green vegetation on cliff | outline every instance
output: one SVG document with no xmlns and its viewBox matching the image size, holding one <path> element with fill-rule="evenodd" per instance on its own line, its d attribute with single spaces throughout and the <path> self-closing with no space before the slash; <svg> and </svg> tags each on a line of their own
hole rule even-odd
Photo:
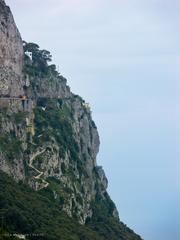
<svg viewBox="0 0 180 240">
<path fill-rule="evenodd" d="M 50 65 L 52 57 L 49 51 L 40 49 L 38 44 L 23 42 L 14 22 L 13 16 L 3 0 L 0 0 L 0 34 L 2 38 L 0 45 L 1 68 L 0 75 L 1 88 L 0 93 L 1 97 L 5 97 L 0 105 L 0 217 L 3 221 L 0 227 L 0 240 L 14 239 L 20 234 L 30 240 L 120 240 L 140 240 L 141 238 L 119 221 L 116 207 L 107 193 L 107 180 L 103 168 L 96 165 L 96 158 L 100 144 L 98 131 L 92 119 L 89 105 L 83 101 L 80 97 L 73 94 L 67 84 L 66 79 L 61 76 L 54 65 Z"/>
<path fill-rule="evenodd" d="M 53 75 L 58 76 L 59 74 L 56 69 L 56 66 L 53 64 L 49 65 L 48 63 L 52 61 L 52 57 L 50 52 L 46 50 L 41 50 L 39 46 L 35 43 L 28 43 L 24 41 L 23 44 L 24 52 L 26 53 L 29 52 L 32 54 L 32 61 L 30 61 L 29 57 L 25 54 L 24 57 L 25 63 L 24 67 L 24 71 L 25 73 L 30 75 L 31 76 L 40 76 L 42 77 L 52 73 Z"/>
<path fill-rule="evenodd" d="M 81 97 L 72 94 L 66 84 L 66 80 L 56 71 L 56 66 L 47 64 L 51 61 L 51 53 L 45 50 L 41 50 L 37 44 L 24 42 L 24 51 L 32 52 L 33 56 L 33 60 L 24 54 L 24 73 L 26 78 L 25 93 L 29 99 L 33 100 L 32 108 L 26 111 L 19 109 L 4 109 L 0 116 L 1 137 L 0 135 L 0 153 L 2 156 L 2 167 L 3 171 L 8 172 L 11 177 L 0 171 L 0 217 L 4 217 L 6 225 L 1 229 L 2 233 L 17 233 L 26 235 L 26 239 L 35 240 L 35 239 L 50 240 L 140 240 L 141 238 L 119 221 L 114 204 L 107 193 L 107 180 L 103 171 L 99 171 L 96 162 L 96 158 L 99 148 L 99 137 L 96 126 L 91 117 L 91 112 L 88 104 L 83 101 Z M 23 179 L 19 183 L 15 182 L 13 178 L 17 180 Z M 8 240 L 8 235 L 3 237 Z"/>
<path fill-rule="evenodd" d="M 2 131 L 4 122 L 12 122 L 16 124 L 20 124 L 21 127 L 24 126 L 26 113 L 24 112 L 13 113 L 12 115 L 8 115 L 5 109 L 0 109 L 0 128 L 1 132 L 0 137 L 0 152 L 2 152 L 8 162 L 11 163 L 22 154 L 22 143 L 20 139 L 20 138 L 17 137 L 14 129 L 10 129 L 12 130 L 10 132 L 6 131 Z"/>
<path fill-rule="evenodd" d="M 2 172 L 0 172 L 0 209 L 5 211 L 1 211 L 0 215 L 4 217 L 5 221 L 4 230 L 11 233 L 27 234 L 27 239 L 58 240 L 105 240 L 109 239 L 116 240 L 140 240 L 140 238 L 122 224 L 112 219 L 104 218 L 104 213 L 106 217 L 106 209 L 102 209 L 106 206 L 101 207 L 101 203 L 97 201 L 98 217 L 94 216 L 94 219 L 85 226 L 80 225 L 75 220 L 70 218 L 64 213 L 56 202 L 46 197 L 39 192 L 34 191 L 26 185 L 19 183 L 19 184 Z"/>
<path fill-rule="evenodd" d="M 64 157 L 65 152 L 68 150 L 70 151 L 71 157 L 77 159 L 78 147 L 76 142 L 74 139 L 73 134 L 73 130 L 71 124 L 72 118 L 71 113 L 71 109 L 60 99 L 61 100 L 54 99 L 40 98 L 37 102 L 37 107 L 35 110 L 35 120 L 36 134 L 34 138 L 34 141 L 37 145 L 41 142 L 47 142 L 51 140 L 53 136 L 54 137 L 58 144 L 60 148 L 60 151 L 61 157 Z M 46 111 L 42 111 L 42 107 L 46 107 Z M 42 134 L 41 138 L 37 138 L 41 134 Z"/>
</svg>

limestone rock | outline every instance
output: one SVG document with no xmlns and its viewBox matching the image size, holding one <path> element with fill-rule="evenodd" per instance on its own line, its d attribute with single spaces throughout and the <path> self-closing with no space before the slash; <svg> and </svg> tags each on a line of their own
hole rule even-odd
<svg viewBox="0 0 180 240">
<path fill-rule="evenodd" d="M 89 107 L 82 98 L 72 93 L 66 83 L 66 79 L 58 74 L 48 73 L 43 75 L 41 71 L 38 72 L 37 66 L 32 66 L 32 61 L 25 62 L 23 50 L 23 44 L 9 7 L 6 6 L 4 1 L 0 0 L 0 98 L 7 97 L 4 100 L 0 99 L 0 169 L 12 176 L 17 181 L 22 180 L 27 183 L 37 191 L 48 188 L 54 197 L 54 201 L 61 202 L 61 208 L 71 217 L 75 217 L 81 224 L 85 224 L 88 219 L 91 219 L 94 213 L 92 205 L 96 198 L 100 196 L 104 201 L 107 199 L 107 179 L 102 168 L 97 166 L 96 158 L 99 150 L 100 141 L 98 132 L 96 126 L 91 117 L 91 111 Z M 9 97 L 23 95 L 25 94 L 29 99 L 20 99 L 10 100 Z M 30 73 L 24 70 L 25 63 L 29 67 Z M 118 214 L 114 205 L 112 216 Z M 33 73 L 35 67 L 36 74 Z"/>
<path fill-rule="evenodd" d="M 0 0 L 0 56 L 0 77 L 1 75 L 0 84 L 0 94 L 6 95 L 7 94 L 19 95 L 22 94 L 23 90 L 22 78 L 23 56 L 23 47 L 21 37 L 19 32 L 14 21 L 12 14 L 8 6 L 6 6 L 5 2 L 2 0 Z"/>
</svg>

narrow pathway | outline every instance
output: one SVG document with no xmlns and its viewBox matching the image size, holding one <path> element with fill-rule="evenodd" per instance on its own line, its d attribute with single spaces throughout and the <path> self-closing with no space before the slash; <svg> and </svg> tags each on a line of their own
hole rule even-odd
<svg viewBox="0 0 180 240">
<path fill-rule="evenodd" d="M 36 158 L 38 156 L 42 154 L 47 150 L 45 149 L 41 150 L 43 151 L 38 151 L 37 153 L 33 154 L 34 155 L 30 158 L 29 162 L 28 166 L 29 164 L 29 167 L 36 171 L 38 174 L 38 175 L 33 178 L 37 179 L 41 179 L 42 183 L 43 181 L 44 186 L 39 189 L 47 188 L 49 184 L 47 181 L 42 178 L 42 177 L 44 173 L 45 172 L 40 171 L 35 167 L 33 166 L 33 162 Z"/>
<path fill-rule="evenodd" d="M 23 99 L 22 97 L 0 97 L 0 100 L 21 100 L 19 101 L 26 100 L 30 100 L 27 98 Z"/>
</svg>

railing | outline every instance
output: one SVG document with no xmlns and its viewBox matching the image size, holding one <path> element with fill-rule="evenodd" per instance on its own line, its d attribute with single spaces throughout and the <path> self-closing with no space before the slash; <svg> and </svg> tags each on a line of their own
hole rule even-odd
<svg viewBox="0 0 180 240">
<path fill-rule="evenodd" d="M 18 100 L 22 101 L 25 100 L 23 101 L 29 100 L 31 99 L 20 97 L 0 97 L 0 100 Z"/>
<path fill-rule="evenodd" d="M 33 105 L 33 100 L 28 98 L 25 96 L 14 97 L 12 96 L 0 96 L 0 108 L 4 108 L 9 106 L 9 104 L 13 104 L 18 101 L 18 102 L 22 103 L 22 106 L 23 110 L 27 110 L 28 111 L 32 109 Z"/>
</svg>

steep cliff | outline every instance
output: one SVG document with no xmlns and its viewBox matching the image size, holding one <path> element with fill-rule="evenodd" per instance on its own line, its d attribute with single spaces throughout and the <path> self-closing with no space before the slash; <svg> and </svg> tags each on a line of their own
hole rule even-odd
<svg viewBox="0 0 180 240">
<path fill-rule="evenodd" d="M 5 4 L 3 0 L 0 0 L 0 117 L 0 170 L 6 173 L 18 182 L 20 181 L 24 184 L 28 184 L 36 193 L 41 195 L 49 201 L 52 206 L 56 204 L 57 210 L 65 213 L 76 222 L 82 225 L 86 225 L 93 231 L 98 232 L 98 237 L 93 239 L 141 239 L 120 222 L 117 211 L 107 192 L 107 180 L 102 167 L 97 166 L 96 159 L 99 149 L 100 142 L 96 126 L 91 117 L 91 111 L 89 107 L 82 98 L 72 93 L 66 83 L 66 79 L 57 72 L 55 66 L 47 64 L 51 59 L 50 53 L 45 50 L 41 50 L 37 44 L 22 42 L 20 35 L 15 24 L 9 8 Z M 20 188 L 19 195 L 27 196 L 25 190 Z M 86 236 L 83 238 L 73 238 L 69 235 L 69 239 L 90 239 Z M 18 211 L 22 211 L 23 206 L 18 206 Z M 116 231 L 113 227 L 112 222 L 117 226 Z M 27 54 L 32 53 L 32 58 Z M 59 236 L 53 239 L 61 239 Z M 9 202 L 8 196 L 6 201 Z M 49 217 L 53 217 L 50 213 Z"/>
<path fill-rule="evenodd" d="M 14 22 L 14 20 L 10 10 L 9 7 L 6 6 L 4 1 L 0 1 L 0 42 L 1 40 L 0 49 L 0 75 L 1 79 L 0 88 L 0 94 L 3 95 L 8 95 L 6 94 L 13 95 L 18 95 L 22 93 L 22 77 L 23 55 L 23 49 L 21 37 L 17 28 Z"/>
</svg>

